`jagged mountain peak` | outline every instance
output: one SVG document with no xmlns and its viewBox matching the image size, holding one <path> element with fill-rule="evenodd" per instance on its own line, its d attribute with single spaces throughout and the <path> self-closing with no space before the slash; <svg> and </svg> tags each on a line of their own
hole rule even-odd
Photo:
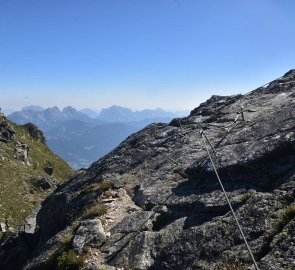
<svg viewBox="0 0 295 270">
<path fill-rule="evenodd" d="M 65 106 L 67 107 L 64 107 L 62 111 L 63 113 L 72 112 L 77 112 L 77 111 L 74 107 L 70 106 Z"/>
<path fill-rule="evenodd" d="M 156 119 L 154 120 L 160 119 L 158 120 L 165 119 L 175 117 L 174 113 L 167 112 L 160 108 L 140 110 L 134 111 L 129 108 L 122 107 L 120 106 L 114 105 L 110 107 L 102 109 L 102 110 L 99 115 L 98 118 L 109 122 L 132 122 L 141 121 L 149 119 Z"/>
<path fill-rule="evenodd" d="M 44 108 L 38 105 L 29 105 L 31 106 L 26 106 L 22 108 L 22 111 L 43 111 L 44 109 Z"/>
<path fill-rule="evenodd" d="M 61 112 L 59 108 L 56 106 L 52 106 L 54 107 L 50 107 L 44 110 L 48 111 L 59 112 Z"/>
<path fill-rule="evenodd" d="M 283 75 L 284 78 L 288 78 L 289 76 L 289 80 L 293 80 L 295 76 L 295 69 L 292 69 L 290 70 Z"/>
<path fill-rule="evenodd" d="M 43 110 L 39 110 L 35 109 L 36 110 L 28 109 L 13 113 L 8 116 L 11 120 L 19 124 L 24 124 L 30 122 L 34 123 L 43 130 L 46 131 L 56 125 L 64 121 L 71 120 L 82 120 L 88 122 L 93 121 L 85 114 L 76 110 L 76 109 L 70 106 L 66 107 L 61 110 L 56 106 L 50 107 Z"/>
</svg>

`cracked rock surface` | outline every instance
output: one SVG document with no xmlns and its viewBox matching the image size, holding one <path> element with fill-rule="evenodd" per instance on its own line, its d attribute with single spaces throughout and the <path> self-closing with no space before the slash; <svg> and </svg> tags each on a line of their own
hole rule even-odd
<svg viewBox="0 0 295 270">
<path fill-rule="evenodd" d="M 90 209 L 97 209 L 92 218 L 100 219 L 105 231 L 106 239 L 94 248 L 89 248 L 84 269 L 135 269 L 139 270 L 152 269 L 225 269 L 224 265 L 234 266 L 241 265 L 246 269 L 254 269 L 245 245 L 240 235 L 215 175 L 200 133 L 201 127 L 208 140 L 205 140 L 235 211 L 261 270 L 272 269 L 295 269 L 295 99 L 295 70 L 291 70 L 281 78 L 244 96 L 240 95 L 226 97 L 214 96 L 192 111 L 188 117 L 173 120 L 170 124 L 152 124 L 129 137 L 110 153 L 90 166 L 87 170 L 82 170 L 58 187 L 56 191 L 44 201 L 37 215 L 37 226 L 34 234 L 29 237 L 22 231 L 0 246 L 0 269 L 45 269 L 52 252 L 59 249 L 61 240 L 65 234 L 70 233 L 74 237 L 86 237 L 82 230 L 77 229 L 90 218 L 84 215 Z M 101 183 L 112 183 L 110 190 L 102 190 Z M 23 255 L 19 257 L 12 249 L 21 250 Z M 212 151 L 209 141 L 216 152 Z"/>
</svg>

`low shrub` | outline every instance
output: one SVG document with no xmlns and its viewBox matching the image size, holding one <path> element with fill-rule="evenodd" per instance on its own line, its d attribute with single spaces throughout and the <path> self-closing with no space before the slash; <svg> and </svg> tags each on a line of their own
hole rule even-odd
<svg viewBox="0 0 295 270">
<path fill-rule="evenodd" d="M 221 115 L 220 111 L 216 111 L 216 110 L 212 112 L 210 116 L 205 122 L 207 123 L 216 122 L 218 119 L 219 117 L 220 119 Z"/>
<path fill-rule="evenodd" d="M 79 195 L 82 194 L 87 194 L 93 192 L 95 192 L 102 193 L 109 190 L 113 188 L 113 184 L 109 182 L 99 182 L 97 183 L 93 183 L 89 185 L 80 192 L 79 191 Z"/>
<path fill-rule="evenodd" d="M 254 193 L 253 192 L 249 192 L 247 193 L 243 195 L 242 194 L 241 201 L 243 203 L 247 202 L 248 199 L 253 196 Z"/>
<path fill-rule="evenodd" d="M 77 270 L 81 269 L 84 263 L 84 259 L 83 256 L 79 255 L 77 255 L 73 250 L 69 250 L 64 252 L 57 258 L 57 269 L 60 270 Z"/>
<path fill-rule="evenodd" d="M 86 213 L 84 214 L 84 218 L 90 218 L 100 216 L 106 213 L 108 209 L 108 207 L 101 203 L 94 205 L 91 207 L 87 209 L 86 208 Z"/>
<path fill-rule="evenodd" d="M 219 265 L 218 270 L 246 270 L 246 268 L 245 264 L 242 263 L 236 260 L 234 260 L 234 261 L 222 263 Z"/>
<path fill-rule="evenodd" d="M 280 216 L 279 217 L 278 221 L 275 227 L 275 232 L 277 233 L 281 231 L 285 225 L 289 222 L 294 218 L 295 218 L 295 203 L 294 203 L 284 208 Z"/>
<path fill-rule="evenodd" d="M 74 237 L 72 233 L 68 233 L 64 235 L 60 241 L 61 244 L 64 249 L 70 248 L 71 244 L 72 244 L 73 238 Z"/>
<path fill-rule="evenodd" d="M 72 231 L 63 235 L 60 240 L 60 246 L 52 253 L 49 256 L 45 264 L 42 269 L 46 270 L 59 269 L 70 269 L 68 270 L 75 269 L 81 269 L 79 268 L 75 268 L 70 265 L 71 266 L 66 266 L 65 261 L 67 259 L 69 259 L 69 261 L 74 261 L 72 260 L 73 254 L 71 253 L 74 253 L 71 249 L 72 244 L 74 236 Z M 79 256 L 79 260 L 82 260 Z M 66 255 L 69 254 L 71 255 Z"/>
<path fill-rule="evenodd" d="M 295 204 L 292 204 L 286 207 L 281 215 L 281 219 L 284 223 L 288 223 L 290 221 L 294 218 L 295 218 Z"/>
</svg>

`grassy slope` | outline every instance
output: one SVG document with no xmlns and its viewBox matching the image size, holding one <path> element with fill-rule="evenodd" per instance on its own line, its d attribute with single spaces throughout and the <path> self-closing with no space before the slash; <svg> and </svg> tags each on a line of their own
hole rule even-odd
<svg viewBox="0 0 295 270">
<path fill-rule="evenodd" d="M 29 157 L 30 165 L 25 164 L 22 162 L 14 159 L 16 144 L 15 142 L 10 142 L 6 144 L 0 142 L 0 156 L 4 157 L 4 162 L 0 157 L 0 222 L 4 222 L 7 218 L 11 227 L 20 225 L 33 208 L 37 206 L 39 202 L 47 196 L 52 190 L 48 190 L 47 192 L 36 189 L 28 179 L 31 176 L 48 176 L 43 168 L 49 161 L 54 169 L 54 176 L 58 181 L 62 181 L 71 175 L 72 172 L 69 166 L 60 158 L 51 152 L 46 145 L 33 139 L 29 134 L 25 127 L 20 126 L 10 123 L 14 128 L 16 132 L 15 139 L 26 144 L 30 147 L 29 152 Z"/>
</svg>

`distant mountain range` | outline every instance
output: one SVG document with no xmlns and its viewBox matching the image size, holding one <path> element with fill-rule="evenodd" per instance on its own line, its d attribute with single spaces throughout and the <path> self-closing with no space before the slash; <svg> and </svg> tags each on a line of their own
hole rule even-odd
<svg viewBox="0 0 295 270">
<path fill-rule="evenodd" d="M 111 151 L 114 147 L 118 146 L 120 142 L 133 133 L 154 122 L 169 122 L 178 115 L 159 109 L 152 110 L 132 111 L 131 109 L 118 106 L 114 106 L 101 110 L 100 112 L 87 108 L 79 111 L 70 106 L 66 107 L 61 110 L 57 107 L 44 108 L 35 105 L 25 107 L 20 111 L 11 113 L 8 118 L 18 124 L 24 124 L 30 122 L 36 124 L 40 129 L 44 131 L 48 146 L 70 164 L 74 168 L 87 167 L 94 161 Z"/>
<path fill-rule="evenodd" d="M 173 113 L 167 112 L 159 108 L 153 110 L 149 109 L 144 110 L 140 111 L 132 111 L 131 109 L 122 107 L 120 106 L 113 106 L 102 110 L 99 115 L 98 118 L 105 121 L 110 122 L 124 123 L 129 122 L 142 121 L 147 119 L 164 118 L 173 118 L 177 116 Z"/>
<path fill-rule="evenodd" d="M 96 110 L 88 108 L 85 108 L 79 111 L 85 114 L 91 118 L 97 118 L 99 115 L 100 110 Z"/>
<path fill-rule="evenodd" d="M 44 108 L 38 105 L 32 105 L 30 106 L 26 106 L 22 108 L 22 110 L 31 111 L 41 111 L 45 110 Z"/>
<path fill-rule="evenodd" d="M 59 108 L 55 106 L 50 108 L 44 109 L 38 106 L 29 106 L 24 108 L 20 111 L 14 112 L 7 117 L 18 124 L 24 124 L 30 122 L 34 123 L 41 129 L 45 132 L 58 125 L 65 121 L 76 120 L 88 123 L 95 125 L 99 124 L 103 124 L 105 122 L 98 120 L 100 119 L 95 119 L 91 118 L 84 113 L 78 111 L 74 108 L 70 106 L 63 108 L 63 110 L 59 110 Z"/>
</svg>

